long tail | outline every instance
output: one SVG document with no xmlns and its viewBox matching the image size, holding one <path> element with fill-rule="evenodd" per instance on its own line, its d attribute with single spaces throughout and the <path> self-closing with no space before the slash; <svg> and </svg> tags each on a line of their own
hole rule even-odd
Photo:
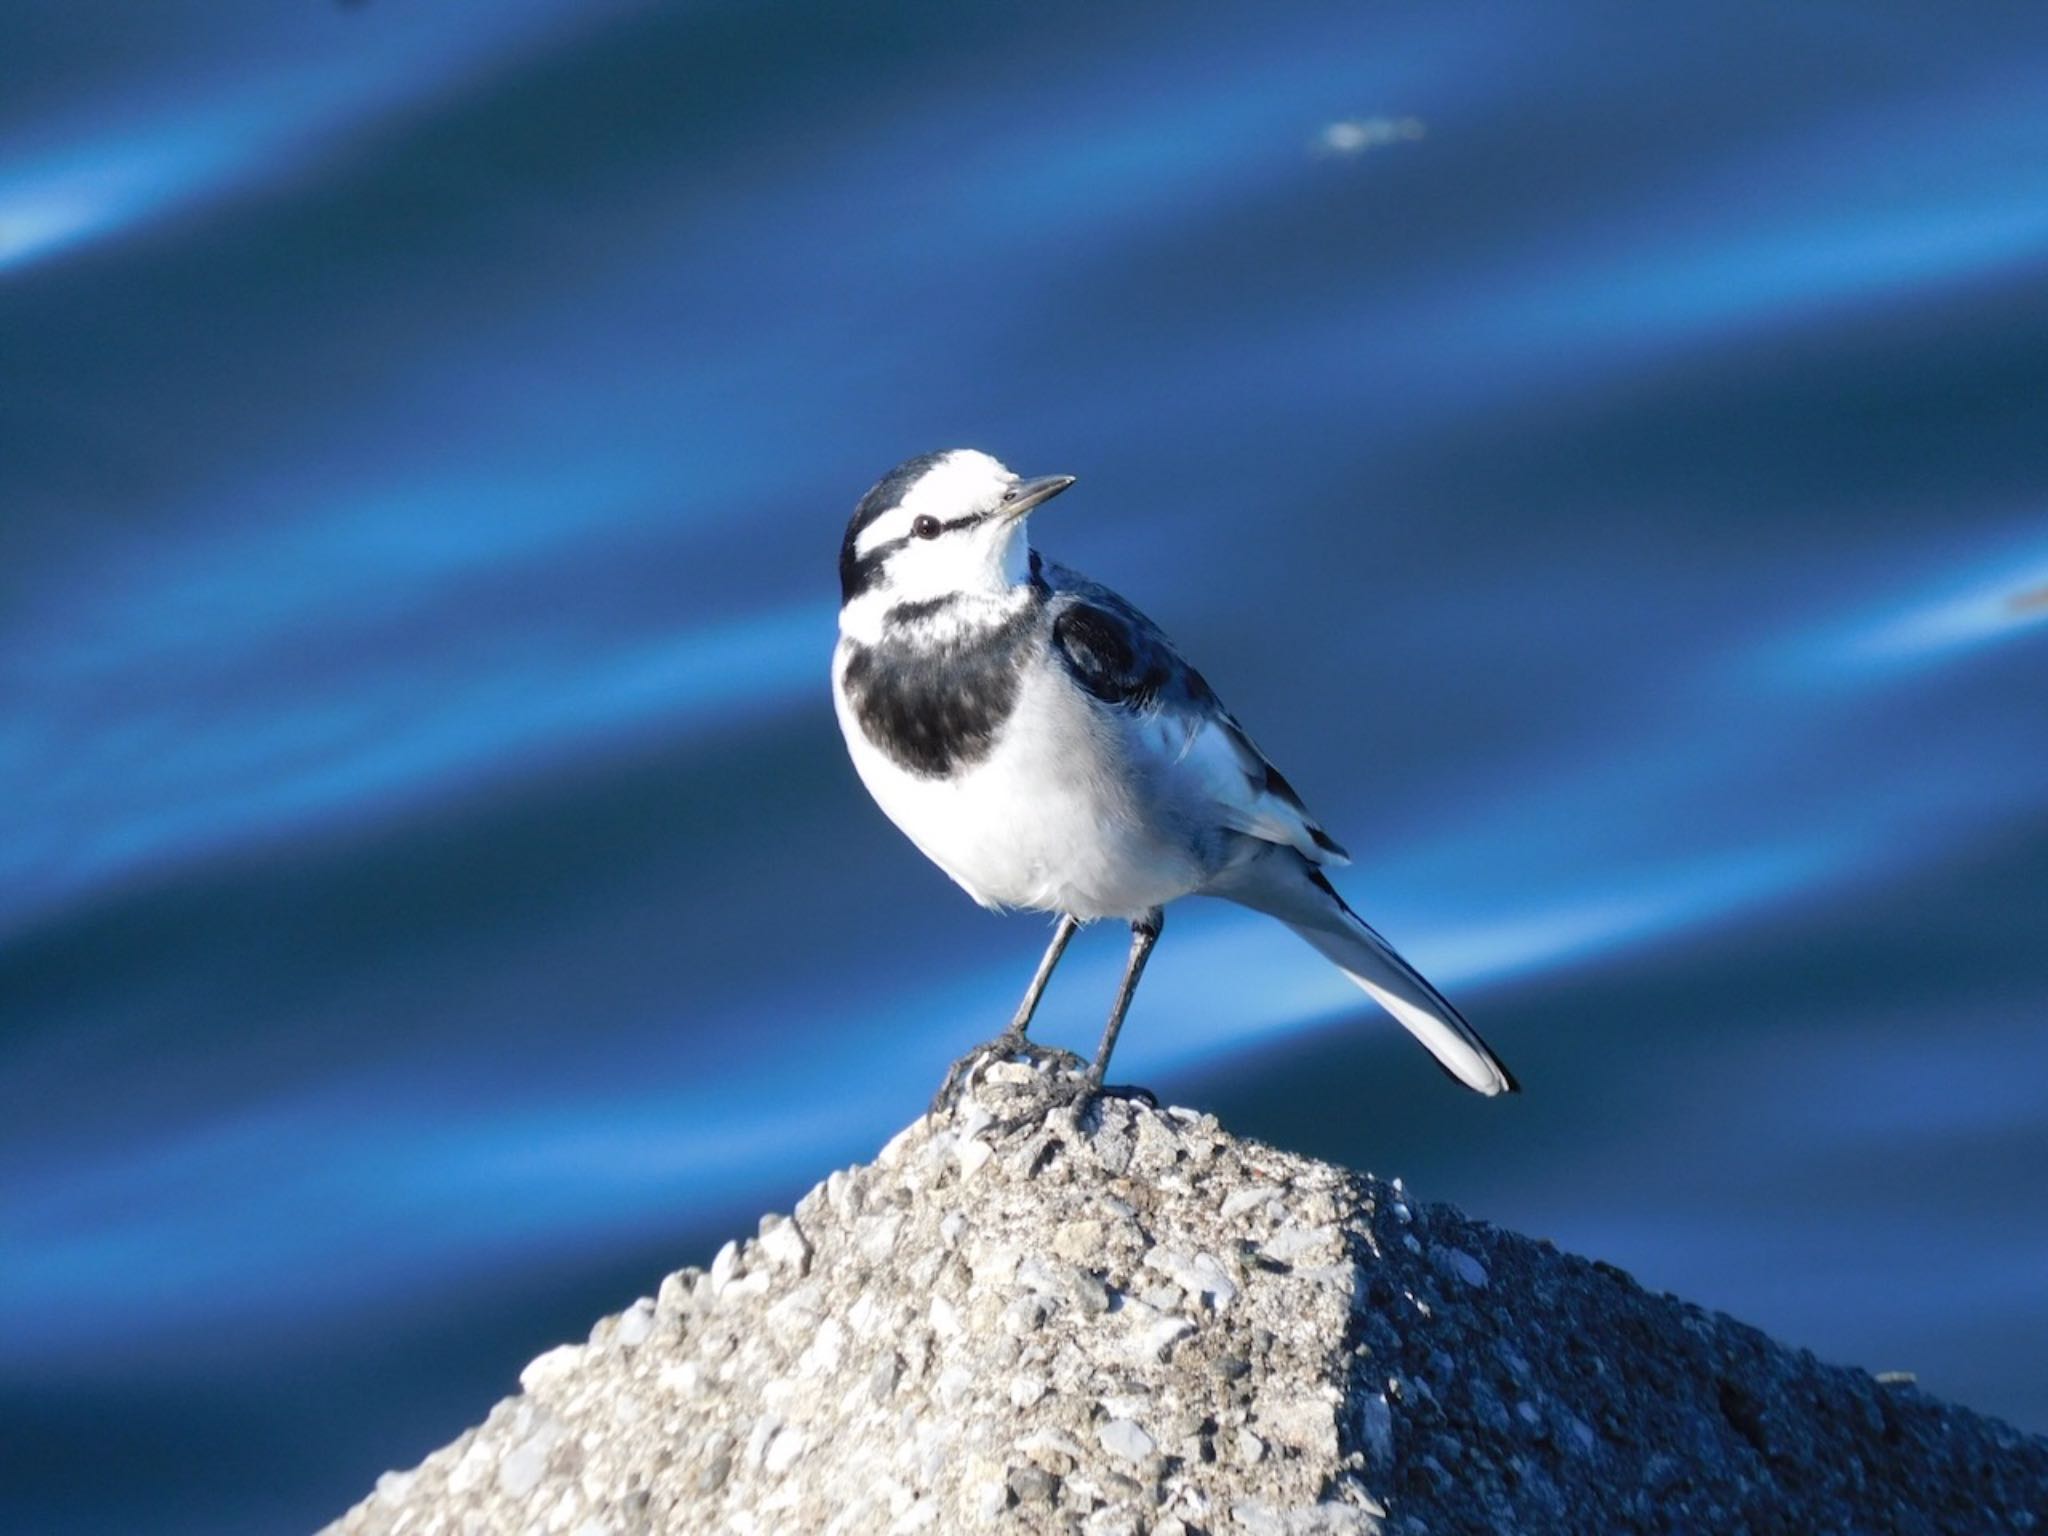
<svg viewBox="0 0 2048 1536">
<path fill-rule="evenodd" d="M 1275 848 L 1212 890 L 1217 895 L 1280 918 L 1384 1008 L 1430 1051 L 1447 1073 L 1475 1091 L 1490 1096 L 1521 1091 L 1514 1077 L 1458 1011 L 1376 931 L 1351 911 L 1320 871 L 1291 849 Z"/>
</svg>

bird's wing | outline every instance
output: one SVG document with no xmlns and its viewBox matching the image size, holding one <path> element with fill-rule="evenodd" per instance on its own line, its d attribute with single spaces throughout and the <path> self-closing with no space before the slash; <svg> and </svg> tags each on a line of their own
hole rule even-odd
<svg viewBox="0 0 2048 1536">
<path fill-rule="evenodd" d="M 1315 864 L 1347 864 L 1350 858 L 1311 816 L 1297 793 L 1222 704 L 1201 674 L 1181 657 L 1159 627 L 1114 592 L 1062 568 L 1045 563 L 1039 573 L 1051 591 L 1052 637 L 1056 654 L 1077 683 L 1104 704 L 1152 724 L 1179 777 L 1205 797 L 1222 825 L 1268 842 L 1292 847 Z"/>
</svg>

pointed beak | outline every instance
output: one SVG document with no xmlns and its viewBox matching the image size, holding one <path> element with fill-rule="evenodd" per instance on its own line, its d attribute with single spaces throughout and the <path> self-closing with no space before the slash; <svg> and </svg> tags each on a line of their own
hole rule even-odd
<svg viewBox="0 0 2048 1536">
<path fill-rule="evenodd" d="M 1015 522 L 1035 508 L 1073 485 L 1076 477 L 1069 475 L 1052 475 L 1019 481 L 1004 493 L 997 515 L 1005 522 Z"/>
</svg>

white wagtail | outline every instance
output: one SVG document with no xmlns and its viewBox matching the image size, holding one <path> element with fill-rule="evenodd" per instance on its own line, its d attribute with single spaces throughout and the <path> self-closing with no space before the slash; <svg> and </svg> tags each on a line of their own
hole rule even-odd
<svg viewBox="0 0 2048 1536">
<path fill-rule="evenodd" d="M 988 1054 L 1048 1058 L 1025 1034 L 1049 977 L 1080 922 L 1111 917 L 1130 922 L 1132 947 L 1097 1053 L 1074 1091 L 1100 1093 L 1108 1061 L 1169 901 L 1194 893 L 1219 896 L 1282 919 L 1414 1034 L 1454 1078 L 1485 1095 L 1517 1091 L 1513 1077 L 1450 1003 L 1340 898 L 1323 871 L 1350 862 L 1207 684 L 1157 627 L 1115 592 L 1041 558 L 1026 539 L 1027 514 L 1074 483 L 1068 475 L 1023 480 L 980 451 L 956 450 L 912 458 L 885 475 L 856 505 L 839 559 L 843 594 L 832 679 L 838 720 L 861 781 L 896 827 L 982 906 L 1057 913 L 1053 938 L 1007 1031 L 961 1061 L 947 1085 Z"/>
</svg>

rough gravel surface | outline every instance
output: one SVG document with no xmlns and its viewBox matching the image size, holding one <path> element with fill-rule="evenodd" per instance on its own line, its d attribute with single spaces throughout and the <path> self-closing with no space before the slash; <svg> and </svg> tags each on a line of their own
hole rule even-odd
<svg viewBox="0 0 2048 1536">
<path fill-rule="evenodd" d="M 868 1165 L 833 1173 L 796 1207 L 593 1330 L 529 1364 L 517 1395 L 413 1471 L 390 1474 L 331 1533 L 538 1533 L 587 1536 L 1004 1531 L 1136 1536 L 1599 1532 L 2048 1533 L 2048 1441 L 1780 1346 L 1734 1321 L 1641 1289 L 1620 1272 L 1405 1198 L 1401 1188 L 1229 1136 L 1209 1117 L 1112 1101 L 1003 1131 L 1038 1087 L 1026 1068 L 997 1066 L 953 1118 L 914 1124 Z"/>
</svg>

